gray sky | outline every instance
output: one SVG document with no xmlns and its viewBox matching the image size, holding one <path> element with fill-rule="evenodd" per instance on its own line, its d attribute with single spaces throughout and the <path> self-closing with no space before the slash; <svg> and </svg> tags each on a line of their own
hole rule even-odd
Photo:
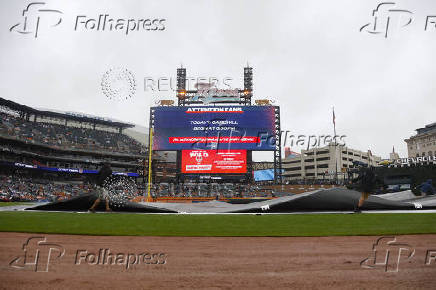
<svg viewBox="0 0 436 290">
<path fill-rule="evenodd" d="M 352 148 L 371 151 L 386 158 L 394 145 L 402 157 L 407 155 L 407 148 L 403 140 L 413 134 L 415 129 L 436 121 L 435 74 L 436 28 L 430 26 L 424 31 L 427 15 L 436 15 L 436 0 L 396 1 L 396 9 L 405 9 L 414 12 L 400 17 L 392 16 L 389 38 L 359 30 L 363 25 L 373 21 L 372 12 L 381 1 L 306 1 L 84 1 L 46 1 L 44 8 L 62 10 L 62 23 L 55 27 L 49 27 L 50 17 L 41 18 L 37 39 L 31 34 L 22 34 L 8 30 L 15 24 L 23 22 L 21 13 L 30 1 L 2 0 L 0 4 L 0 96 L 27 105 L 104 116 L 143 125 L 148 125 L 148 107 L 156 100 L 163 97 L 174 98 L 172 91 L 160 92 L 144 91 L 143 77 L 175 77 L 176 69 L 182 62 L 190 77 L 230 77 L 233 88 L 242 87 L 243 66 L 248 62 L 254 69 L 254 99 L 270 97 L 282 108 L 281 128 L 295 134 L 318 135 L 332 134 L 332 105 L 335 109 L 338 135 L 347 135 L 346 144 Z M 76 15 L 85 15 L 89 18 L 98 18 L 98 14 L 108 14 L 112 18 L 166 18 L 165 31 L 134 31 L 127 35 L 120 31 L 74 31 Z M 127 68 L 135 74 L 138 85 L 135 97 L 125 101 L 112 101 L 102 94 L 100 84 L 103 73 L 114 67 Z M 409 15 L 413 18 L 409 25 L 401 27 Z M 295 152 L 302 148 L 294 147 Z"/>
</svg>

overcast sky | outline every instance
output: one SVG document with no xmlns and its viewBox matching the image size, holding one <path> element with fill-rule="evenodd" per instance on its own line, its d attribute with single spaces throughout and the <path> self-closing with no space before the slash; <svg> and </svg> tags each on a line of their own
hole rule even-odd
<svg viewBox="0 0 436 290">
<path fill-rule="evenodd" d="M 38 35 L 18 33 L 19 27 L 9 30 L 16 24 L 23 23 L 22 11 L 31 1 L 1 0 L 0 7 L 0 96 L 26 105 L 66 111 L 74 111 L 113 118 L 142 125 L 148 125 L 148 107 L 160 98 L 175 98 L 172 91 L 158 92 L 144 89 L 144 78 L 175 77 L 177 67 L 182 63 L 190 77 L 232 78 L 231 85 L 235 88 L 242 88 L 243 67 L 248 63 L 254 68 L 254 99 L 271 98 L 281 107 L 281 127 L 293 134 L 318 135 L 332 134 L 332 107 L 335 106 L 337 134 L 347 136 L 345 140 L 349 147 L 366 151 L 370 148 L 374 154 L 387 157 L 393 146 L 403 156 L 407 156 L 405 139 L 415 133 L 415 129 L 436 121 L 436 56 L 436 28 L 430 24 L 424 31 L 427 15 L 436 15 L 436 0 L 397 1 L 393 9 L 403 9 L 413 13 L 388 12 L 391 18 L 388 37 L 368 32 L 371 26 L 359 31 L 364 24 L 373 23 L 372 11 L 381 2 L 372 0 L 350 1 L 252 1 L 128 1 L 49 1 L 40 9 L 54 9 L 63 12 L 40 12 Z M 78 31 L 74 30 L 76 17 L 80 15 L 96 19 L 101 14 L 108 14 L 111 19 L 165 19 L 163 31 L 134 31 L 126 35 L 124 31 L 105 31 L 85 30 L 81 24 Z M 134 73 L 137 83 L 136 94 L 131 99 L 123 101 L 109 100 L 102 92 L 100 82 L 105 71 L 118 67 L 126 68 Z M 31 22 L 38 16 L 34 14 L 29 17 L 27 31 L 31 30 Z M 62 20 L 59 25 L 51 28 L 59 14 Z M 402 27 L 410 17 L 413 22 Z M 303 149 L 293 146 L 295 152 Z"/>
</svg>

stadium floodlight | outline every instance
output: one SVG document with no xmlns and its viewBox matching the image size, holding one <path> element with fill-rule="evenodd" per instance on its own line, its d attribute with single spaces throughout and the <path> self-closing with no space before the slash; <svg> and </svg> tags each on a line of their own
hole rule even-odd
<svg viewBox="0 0 436 290">
<path fill-rule="evenodd" d="M 178 68 L 177 71 L 177 91 L 185 91 L 186 89 L 186 68 Z"/>
<path fill-rule="evenodd" d="M 247 66 L 247 67 L 244 68 L 244 90 L 250 91 L 250 92 L 252 91 L 253 81 L 253 77 L 252 68 Z"/>
</svg>

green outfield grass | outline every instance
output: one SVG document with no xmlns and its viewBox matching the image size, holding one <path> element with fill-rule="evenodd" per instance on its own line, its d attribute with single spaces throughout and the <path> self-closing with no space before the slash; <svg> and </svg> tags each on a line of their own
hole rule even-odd
<svg viewBox="0 0 436 290">
<path fill-rule="evenodd" d="M 155 215 L 133 214 L 103 214 L 39 212 L 0 212 L 0 231 L 18 232 L 97 235 L 167 236 L 323 236 L 409 234 L 436 234 L 436 214 L 431 213 L 389 214 L 362 214 L 278 215 Z"/>
</svg>

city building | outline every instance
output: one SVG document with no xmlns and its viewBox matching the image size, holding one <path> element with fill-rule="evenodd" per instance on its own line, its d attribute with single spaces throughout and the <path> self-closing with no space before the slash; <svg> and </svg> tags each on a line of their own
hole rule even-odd
<svg viewBox="0 0 436 290">
<path fill-rule="evenodd" d="M 393 150 L 390 154 L 389 160 L 392 161 L 394 161 L 400 158 L 398 153 L 394 151 L 396 150 L 394 148 L 393 146 Z"/>
<path fill-rule="evenodd" d="M 434 123 L 427 125 L 423 128 L 416 128 L 417 134 L 409 138 L 404 140 L 407 144 L 408 152 L 408 157 L 432 156 L 436 155 L 436 121 Z"/>
<path fill-rule="evenodd" d="M 376 167 L 381 160 L 381 157 L 372 155 L 370 149 L 366 152 L 345 147 L 346 146 L 331 144 L 328 146 L 306 150 L 302 150 L 300 155 L 289 158 L 282 159 L 282 168 L 285 170 L 283 174 L 284 180 L 291 180 L 323 179 L 332 180 L 337 176 L 338 179 L 345 179 L 347 168 L 351 167 L 354 161 L 365 163 Z"/>
</svg>

